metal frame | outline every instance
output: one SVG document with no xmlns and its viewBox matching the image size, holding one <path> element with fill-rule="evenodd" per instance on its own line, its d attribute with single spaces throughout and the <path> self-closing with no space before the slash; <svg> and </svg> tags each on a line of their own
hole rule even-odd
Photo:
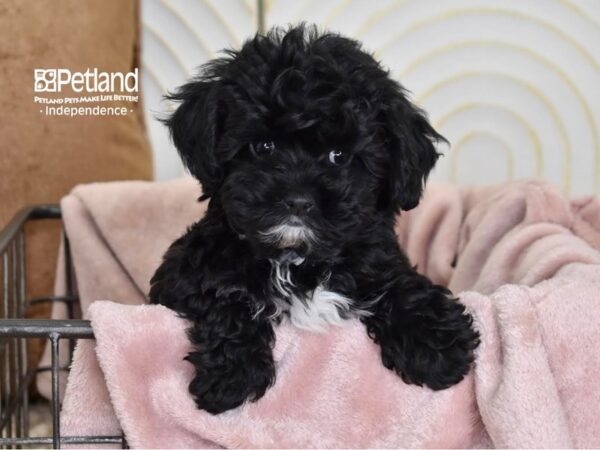
<svg viewBox="0 0 600 450">
<path fill-rule="evenodd" d="M 0 308 L 0 372 L 3 376 L 0 380 L 0 448 L 20 448 L 24 446 L 51 445 L 55 448 L 60 448 L 61 444 L 119 444 L 124 448 L 128 448 L 124 436 L 60 436 L 60 407 L 59 374 L 61 370 L 70 370 L 59 366 L 59 339 L 69 339 L 69 360 L 71 360 L 75 339 L 94 339 L 90 321 L 73 319 L 73 306 L 78 300 L 74 294 L 72 274 L 72 262 L 68 238 L 63 231 L 65 271 L 65 295 L 27 299 L 26 289 L 25 238 L 24 226 L 29 221 L 45 219 L 62 219 L 59 205 L 40 205 L 26 208 L 20 211 L 0 233 L 1 287 Z M 52 393 L 51 404 L 53 432 L 51 437 L 29 437 L 29 385 L 36 373 L 49 370 L 52 374 Z M 51 367 L 38 367 L 34 372 L 27 367 L 28 355 L 27 338 L 44 338 L 50 341 L 52 353 Z M 63 302 L 67 307 L 68 320 L 48 320 L 26 319 L 25 314 L 29 306 L 45 302 Z"/>
</svg>

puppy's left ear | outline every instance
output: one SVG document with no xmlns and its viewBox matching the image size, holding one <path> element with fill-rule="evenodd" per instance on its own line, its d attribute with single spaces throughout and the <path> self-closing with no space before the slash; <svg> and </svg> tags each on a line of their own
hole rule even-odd
<svg viewBox="0 0 600 450">
<path fill-rule="evenodd" d="M 220 115 L 224 114 L 220 111 L 219 90 L 218 82 L 199 79 L 195 79 L 182 86 L 175 92 L 166 97 L 171 100 L 180 103 L 174 113 L 163 121 L 167 125 L 174 143 L 184 164 L 192 175 L 201 182 L 204 194 L 201 199 L 207 198 L 213 195 L 223 180 L 221 166 L 217 153 L 218 139 L 220 135 L 219 130 Z"/>
<path fill-rule="evenodd" d="M 418 205 L 422 194 L 424 185 L 429 173 L 434 166 L 440 154 L 436 150 L 434 144 L 439 141 L 447 142 L 445 138 L 435 131 L 429 122 L 424 112 L 417 107 L 408 100 L 402 88 L 396 84 L 393 94 L 388 96 L 383 121 L 385 132 L 387 149 L 390 154 L 390 162 L 386 182 L 381 203 L 383 207 L 390 208 L 396 212 L 413 209 Z"/>
</svg>

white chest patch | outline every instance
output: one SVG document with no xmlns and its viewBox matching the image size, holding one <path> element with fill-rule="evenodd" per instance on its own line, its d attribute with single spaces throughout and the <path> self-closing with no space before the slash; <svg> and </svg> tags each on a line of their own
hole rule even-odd
<svg viewBox="0 0 600 450">
<path fill-rule="evenodd" d="M 352 304 L 351 300 L 344 296 L 335 292 L 327 290 L 320 285 L 313 291 L 311 298 L 304 300 L 293 297 L 289 311 L 291 323 L 297 327 L 303 329 L 315 331 L 325 331 L 328 325 L 342 325 L 344 319 L 341 315 L 342 312 L 348 313 Z"/>
<path fill-rule="evenodd" d="M 285 312 L 292 324 L 299 328 L 314 331 L 325 331 L 328 325 L 340 325 L 345 321 L 344 317 L 351 311 L 352 300 L 338 293 L 326 289 L 323 285 L 319 285 L 314 291 L 305 293 L 301 299 L 292 291 L 294 286 L 288 264 L 282 264 L 273 259 L 272 283 L 281 296 L 274 299 L 277 309 L 274 318 Z M 290 262 L 296 266 L 303 262 L 302 257 Z"/>
</svg>

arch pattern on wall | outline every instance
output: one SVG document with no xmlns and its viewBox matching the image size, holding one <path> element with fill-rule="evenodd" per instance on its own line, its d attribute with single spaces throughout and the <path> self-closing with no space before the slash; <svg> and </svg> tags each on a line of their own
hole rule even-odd
<svg viewBox="0 0 600 450">
<path fill-rule="evenodd" d="M 428 112 L 433 123 L 452 143 L 433 175 L 434 179 L 462 184 L 481 184 L 537 176 L 549 179 L 571 194 L 600 193 L 600 91 L 597 87 L 600 80 L 600 2 L 593 0 L 507 0 L 500 2 L 477 0 L 266 0 L 259 6 L 255 0 L 143 0 L 143 81 L 149 130 L 155 150 L 158 178 L 168 178 L 181 173 L 179 163 L 163 129 L 152 120 L 152 115 L 169 108 L 160 102 L 160 95 L 184 81 L 199 64 L 216 55 L 219 49 L 230 46 L 236 47 L 262 23 L 267 27 L 307 21 L 360 39 L 413 94 L 414 100 Z"/>
</svg>

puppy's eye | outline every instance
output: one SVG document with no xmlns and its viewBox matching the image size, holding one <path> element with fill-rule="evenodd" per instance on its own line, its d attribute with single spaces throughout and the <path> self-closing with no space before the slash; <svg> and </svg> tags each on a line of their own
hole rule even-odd
<svg viewBox="0 0 600 450">
<path fill-rule="evenodd" d="M 268 141 L 257 141 L 251 144 L 251 148 L 253 153 L 257 156 L 265 156 L 273 154 L 276 148 L 274 141 Z"/>
<path fill-rule="evenodd" d="M 338 149 L 334 149 L 332 150 L 331 150 L 328 156 L 329 163 L 333 165 L 338 166 L 343 164 L 348 161 L 349 157 L 348 153 Z"/>
</svg>

